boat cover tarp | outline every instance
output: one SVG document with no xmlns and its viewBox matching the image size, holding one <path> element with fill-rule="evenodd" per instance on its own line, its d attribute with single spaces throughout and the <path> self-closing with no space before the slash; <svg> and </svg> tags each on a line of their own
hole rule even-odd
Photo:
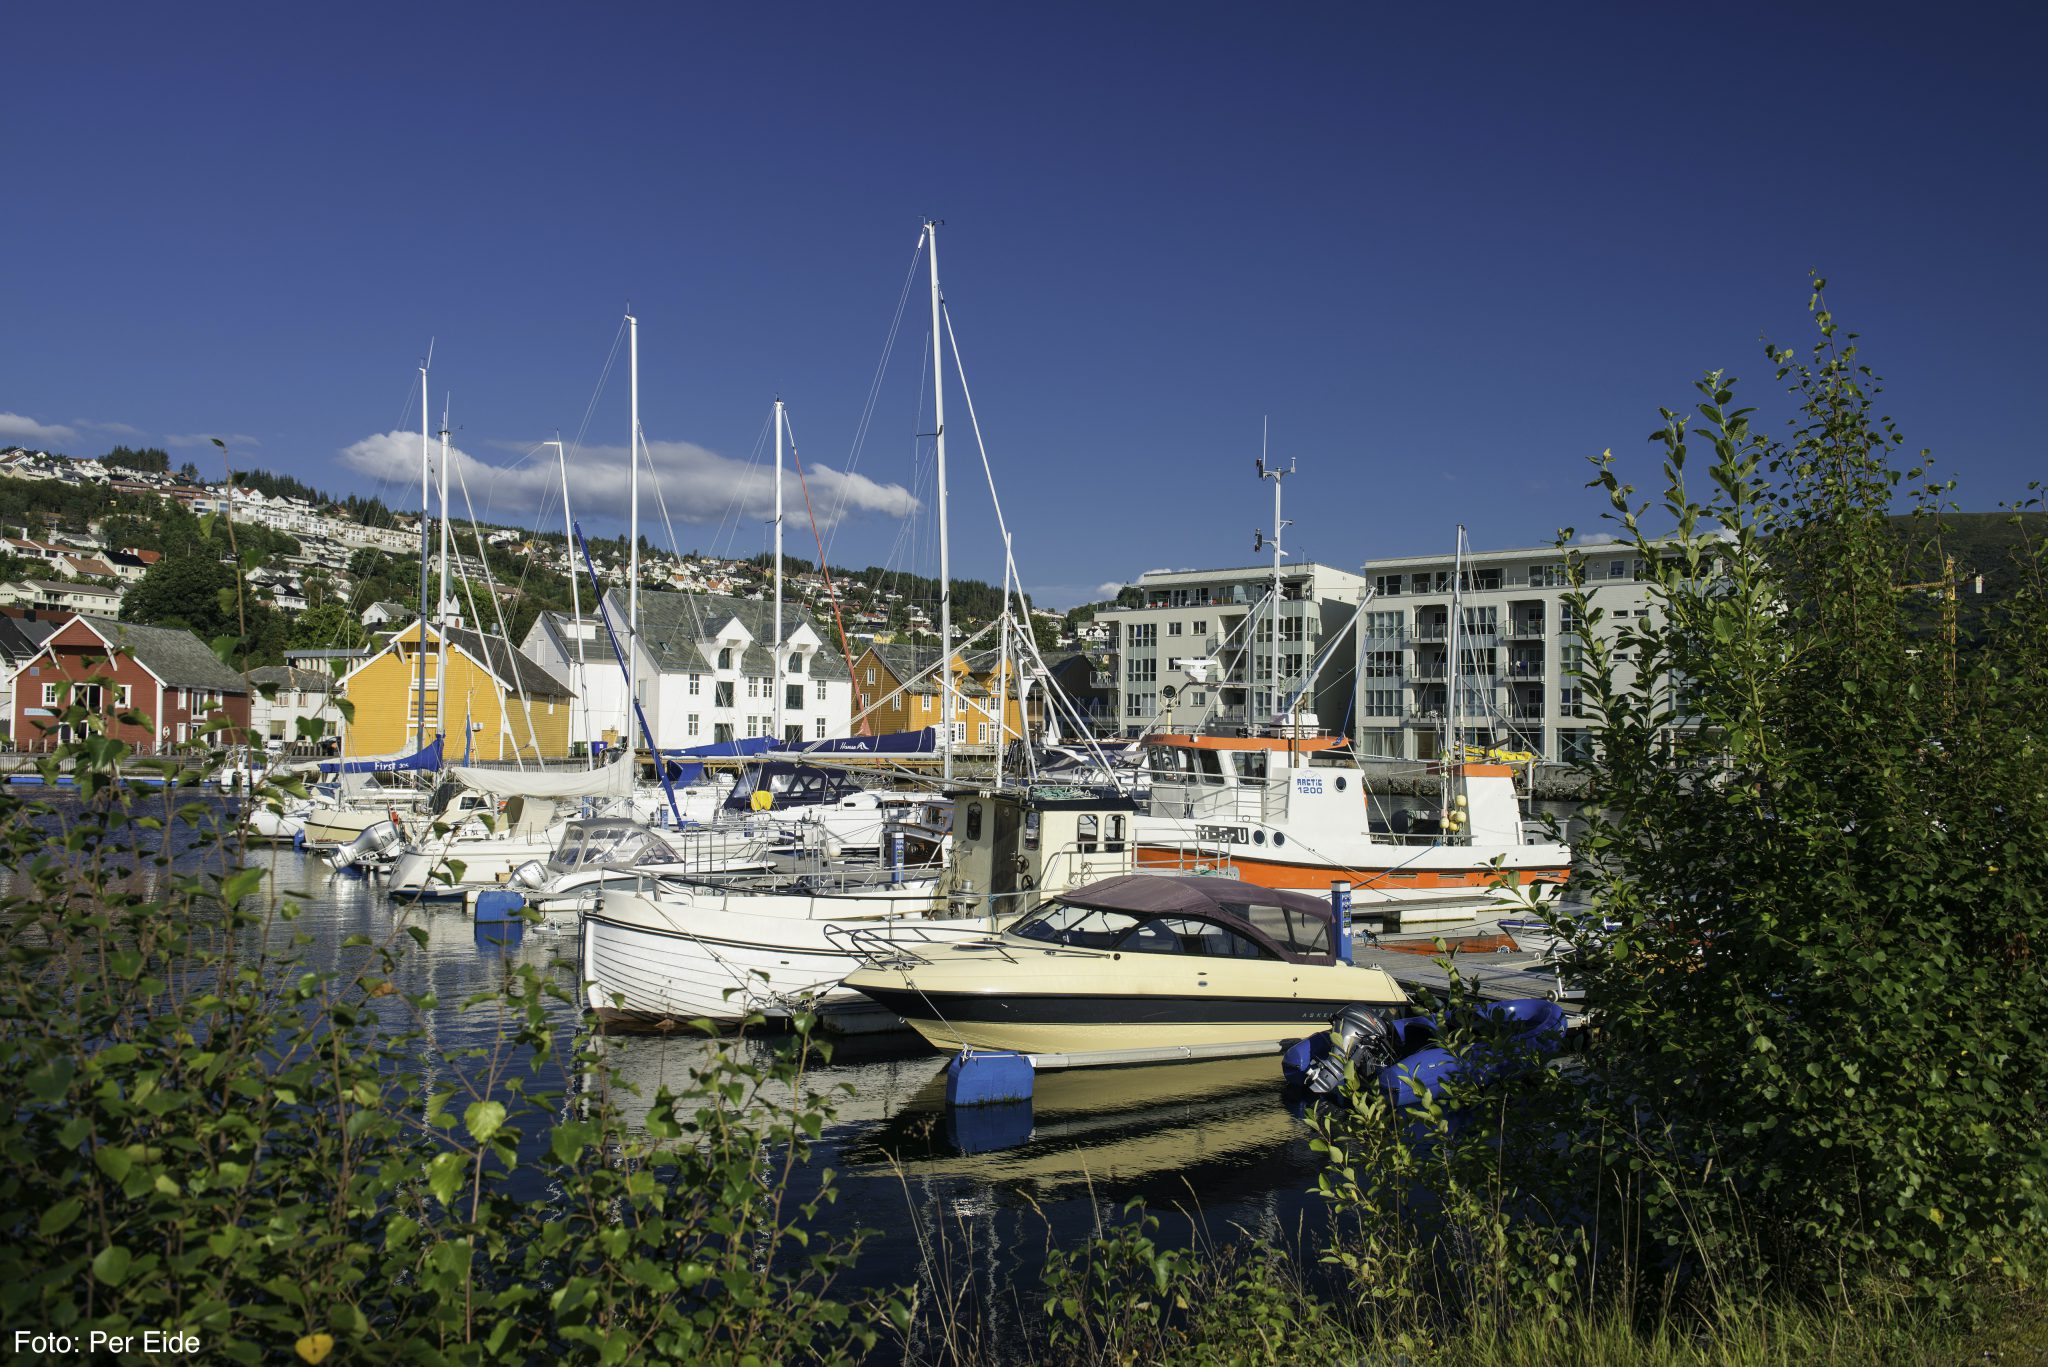
<svg viewBox="0 0 2048 1367">
<path fill-rule="evenodd" d="M 568 797 L 622 797 L 630 794 L 633 786 L 632 768 L 621 762 L 614 762 L 597 768 L 575 771 L 512 771 L 460 766 L 450 768 L 450 777 L 472 791 L 501 797 L 563 798 Z"/>
<path fill-rule="evenodd" d="M 884 755 L 933 754 L 938 749 L 937 728 L 929 727 L 919 730 L 871 736 L 826 738 L 794 745 L 767 737 L 749 738 L 663 752 L 665 772 L 671 783 L 688 785 L 701 781 L 704 760 L 758 757 L 771 752 L 789 756 Z"/>
<path fill-rule="evenodd" d="M 442 768 L 443 737 L 437 736 L 421 749 L 409 754 L 342 760 L 321 761 L 318 766 L 321 772 L 347 774 L 434 770 Z"/>
</svg>

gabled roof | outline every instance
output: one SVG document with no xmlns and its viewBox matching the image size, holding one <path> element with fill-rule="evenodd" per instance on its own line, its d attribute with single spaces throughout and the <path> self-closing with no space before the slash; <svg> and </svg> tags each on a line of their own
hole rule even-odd
<svg viewBox="0 0 2048 1367">
<path fill-rule="evenodd" d="M 258 689 L 271 688 L 308 692 L 328 692 L 334 688 L 337 681 L 328 673 L 286 666 L 265 666 L 248 671 L 246 677 L 251 686 Z"/>
<path fill-rule="evenodd" d="M 774 655 L 767 644 L 774 636 L 774 603 L 722 595 L 655 591 L 640 593 L 640 643 L 663 671 L 700 672 L 708 667 L 698 645 L 713 641 L 726 624 L 735 620 L 754 639 L 738 660 L 740 672 L 757 677 L 775 674 Z M 807 626 L 821 644 L 811 657 L 807 677 L 824 680 L 843 680 L 849 678 L 844 660 L 832 645 L 838 635 L 827 625 L 822 625 L 806 609 L 786 601 L 783 607 L 783 628 L 785 641 Z M 617 624 L 624 624 L 625 594 L 617 588 L 607 591 L 606 602 Z"/>
<path fill-rule="evenodd" d="M 20 664 L 39 653 L 43 644 L 57 625 L 47 621 L 35 621 L 0 615 L 0 659 L 10 664 Z"/>
<path fill-rule="evenodd" d="M 940 651 L 898 643 L 871 643 L 868 647 L 884 665 L 900 686 L 917 675 L 917 682 L 909 685 L 906 692 L 919 695 L 935 695 L 941 691 L 942 684 L 936 667 Z M 966 657 L 959 657 L 968 673 L 956 679 L 955 691 L 959 696 L 975 698 L 988 696 L 989 690 L 972 677 L 974 667 Z"/>
<path fill-rule="evenodd" d="M 448 627 L 445 634 L 450 647 L 460 651 L 485 668 L 506 688 L 531 697 L 573 698 L 573 690 L 544 666 L 522 654 L 501 639 L 463 628 Z M 394 649 L 399 641 L 420 624 L 410 622 L 373 660 Z M 418 638 L 431 642 L 437 639 L 440 628 L 429 622 Z M 359 665 L 350 677 L 364 667 Z"/>
<path fill-rule="evenodd" d="M 167 686 L 247 695 L 251 690 L 242 676 L 215 656 L 212 650 L 191 632 L 181 629 L 140 625 L 83 614 L 74 620 L 84 624 L 115 650 L 129 655 Z"/>
</svg>

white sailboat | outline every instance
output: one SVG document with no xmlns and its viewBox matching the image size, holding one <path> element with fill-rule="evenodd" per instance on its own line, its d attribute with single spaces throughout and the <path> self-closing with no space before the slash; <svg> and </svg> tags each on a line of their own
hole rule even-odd
<svg viewBox="0 0 2048 1367">
<path fill-rule="evenodd" d="M 839 982 L 865 955 L 892 944 L 928 944 L 978 935 L 1029 910 L 1045 892 L 1127 871 L 1131 857 L 1129 820 L 1135 804 L 1120 793 L 1021 788 L 948 793 L 953 805 L 953 863 L 933 886 L 872 885 L 840 891 L 644 887 L 631 893 L 608 892 L 581 920 L 581 969 L 587 1003 L 612 1023 L 648 1025 L 692 1019 L 736 1020 L 756 1009 L 781 1014 L 805 1004 L 851 1005 L 859 999 Z M 950 662 L 953 650 L 946 498 L 942 298 L 936 261 L 936 223 L 926 223 L 922 242 L 930 272 L 939 525 L 941 661 Z M 942 667 L 941 770 L 948 790 L 953 788 L 954 681 L 950 667 Z"/>
</svg>

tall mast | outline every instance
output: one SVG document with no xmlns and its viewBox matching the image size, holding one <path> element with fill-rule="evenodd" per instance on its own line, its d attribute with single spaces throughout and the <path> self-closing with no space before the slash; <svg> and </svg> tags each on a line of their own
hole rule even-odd
<svg viewBox="0 0 2048 1367">
<path fill-rule="evenodd" d="M 428 608 L 428 579 L 430 520 L 429 484 L 430 462 L 428 360 L 420 365 L 421 400 L 420 448 L 421 470 L 420 541 L 420 569 L 418 603 L 419 630 L 416 645 L 418 657 L 418 682 L 416 698 L 416 749 L 424 749 L 427 742 L 425 721 L 426 673 L 425 633 Z"/>
<path fill-rule="evenodd" d="M 1282 587 L 1283 530 L 1289 524 L 1282 519 L 1282 498 L 1281 481 L 1294 471 L 1293 461 L 1285 471 L 1267 463 L 1266 430 L 1262 425 L 1262 451 L 1256 465 L 1261 479 L 1272 479 L 1274 504 L 1272 541 L 1273 567 L 1270 609 L 1272 639 L 1269 655 L 1269 691 L 1264 710 L 1276 723 L 1280 681 L 1280 610 Z M 1256 643 L 1254 630 L 1253 649 L 1253 681 L 1256 685 Z"/>
<path fill-rule="evenodd" d="M 783 612 L 783 457 L 786 428 L 784 402 L 778 398 L 775 403 L 776 449 L 774 488 L 773 574 L 774 594 L 774 616 L 773 723 L 774 745 L 781 746 L 784 734 L 784 706 L 785 674 Z"/>
<path fill-rule="evenodd" d="M 633 710 L 637 703 L 638 547 L 638 506 L 640 435 L 637 346 L 637 318 L 629 312 L 626 318 L 629 331 L 629 527 L 626 648 L 628 699 L 626 717 L 623 724 L 625 761 L 629 766 L 634 763 L 635 741 Z"/>
<path fill-rule="evenodd" d="M 437 656 L 436 699 L 437 726 L 441 734 L 446 735 L 447 700 L 447 606 L 449 598 L 449 527 L 450 515 L 448 495 L 449 436 L 447 403 L 444 398 L 444 411 L 440 433 L 439 493 L 441 514 L 440 549 L 440 599 L 436 610 L 437 632 L 439 639 Z"/>
<path fill-rule="evenodd" d="M 948 533 L 943 368 L 942 301 L 936 255 L 936 230 L 939 220 L 929 220 L 924 224 L 929 263 L 932 319 L 934 408 L 936 451 L 936 488 L 939 516 L 941 650 L 942 778 L 950 783 L 953 776 L 954 681 L 951 669 L 952 636 L 950 566 Z"/>
<path fill-rule="evenodd" d="M 1461 664 L 1462 606 L 1462 553 L 1465 541 L 1463 524 L 1458 524 L 1454 552 L 1448 644 L 1447 704 L 1445 730 L 1445 753 L 1442 758 L 1443 811 L 1448 816 L 1455 787 L 1452 765 L 1462 761 L 1459 711 L 1463 696 Z"/>
<path fill-rule="evenodd" d="M 564 444 L 558 439 L 545 444 L 554 446 L 557 452 L 564 506 L 565 528 L 565 556 L 571 571 L 568 576 L 571 588 L 575 643 L 575 693 L 578 707 L 582 708 L 584 739 L 589 740 L 589 713 L 587 695 L 587 664 L 584 653 L 583 631 L 580 607 L 579 577 L 574 571 L 574 556 L 576 545 L 575 525 L 571 508 Z"/>
</svg>

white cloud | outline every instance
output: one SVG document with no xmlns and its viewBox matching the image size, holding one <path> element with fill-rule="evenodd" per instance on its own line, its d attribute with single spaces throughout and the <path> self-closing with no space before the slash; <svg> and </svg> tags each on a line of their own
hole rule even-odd
<svg viewBox="0 0 2048 1367">
<path fill-rule="evenodd" d="M 0 412 L 0 440 L 45 447 L 75 442 L 79 435 L 75 428 L 63 425 L 41 423 L 26 416 L 9 412 Z"/>
<path fill-rule="evenodd" d="M 131 439 L 146 438 L 147 434 L 140 429 L 126 423 L 74 418 L 71 425 L 78 428 L 103 433 L 117 437 Z"/>
<path fill-rule="evenodd" d="M 216 439 L 226 443 L 230 449 L 262 446 L 259 438 L 247 434 L 200 433 L 194 434 L 167 435 L 163 439 L 166 445 L 172 447 L 211 447 Z"/>
<path fill-rule="evenodd" d="M 1120 581 L 1110 581 L 1095 586 L 1094 595 L 1096 600 L 1110 599 L 1115 597 L 1125 585 Z"/>
<path fill-rule="evenodd" d="M 773 471 L 728 458 L 689 442 L 659 441 L 648 443 L 652 466 L 659 475 L 660 499 L 643 469 L 641 505 L 644 534 L 655 534 L 646 519 L 659 517 L 662 500 L 674 522 L 714 526 L 731 516 L 760 522 L 773 514 Z M 462 481 L 479 516 L 530 522 L 550 498 L 558 498 L 560 476 L 550 451 L 509 466 L 491 466 L 451 444 L 451 503 L 459 504 Z M 844 517 L 867 513 L 900 518 L 914 514 L 921 505 L 908 489 L 814 465 L 805 471 L 820 527 L 829 527 Z M 571 495 L 577 518 L 623 519 L 627 513 L 628 471 L 625 446 L 584 446 L 569 454 Z M 341 464 L 363 475 L 409 488 L 419 477 L 419 434 L 394 430 L 357 441 L 341 451 Z M 785 514 L 801 515 L 802 494 L 793 476 L 785 480 Z"/>
<path fill-rule="evenodd" d="M 1607 546 L 1617 544 L 1620 538 L 1616 535 L 1605 533 L 1593 533 L 1576 537 L 1573 544 L 1583 547 Z"/>
</svg>

